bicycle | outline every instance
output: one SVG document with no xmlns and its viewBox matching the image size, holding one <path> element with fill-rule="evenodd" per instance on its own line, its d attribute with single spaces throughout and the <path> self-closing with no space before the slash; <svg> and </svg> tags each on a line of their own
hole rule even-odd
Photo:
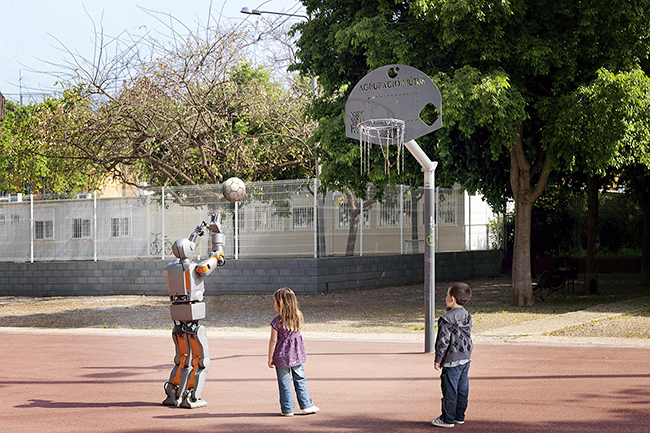
<svg viewBox="0 0 650 433">
<path fill-rule="evenodd" d="M 151 242 L 150 247 L 150 255 L 155 256 L 159 256 L 162 251 L 161 243 L 162 241 L 159 237 L 160 233 L 150 233 L 156 238 Z M 164 251 L 165 255 L 172 255 L 172 244 L 170 240 L 165 236 L 164 247 Z"/>
</svg>

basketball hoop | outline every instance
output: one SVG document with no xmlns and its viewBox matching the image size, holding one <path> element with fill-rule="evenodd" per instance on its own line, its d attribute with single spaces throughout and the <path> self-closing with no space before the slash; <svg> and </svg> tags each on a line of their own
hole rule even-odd
<svg viewBox="0 0 650 433">
<path fill-rule="evenodd" d="M 364 171 L 369 172 L 370 168 L 370 150 L 373 144 L 378 144 L 381 148 L 385 164 L 385 173 L 390 174 L 390 168 L 394 165 L 397 165 L 398 174 L 404 170 L 404 143 L 405 123 L 402 119 L 372 119 L 361 122 L 357 125 L 359 133 L 361 164 L 360 171 L 362 175 Z M 397 145 L 397 152 L 395 164 L 391 164 L 390 159 L 390 145 Z"/>
<path fill-rule="evenodd" d="M 414 140 L 442 127 L 442 99 L 439 89 L 425 73 L 407 65 L 392 64 L 380 67 L 368 73 L 355 85 L 347 99 L 345 106 L 345 133 L 347 137 L 360 140 L 361 172 L 369 171 L 370 151 L 372 144 L 379 144 L 384 155 L 385 171 L 390 175 L 389 170 L 392 166 L 389 159 L 389 145 L 398 145 L 396 163 L 398 170 L 404 171 L 404 148 L 409 151 L 421 166 L 424 173 L 424 218 L 426 244 L 424 254 L 425 318 L 425 352 L 429 353 L 435 351 L 435 187 L 435 169 L 438 163 L 432 161 Z M 440 115 L 433 123 L 425 122 L 421 115 L 428 105 L 435 107 Z M 394 116 L 404 120 L 393 119 Z"/>
</svg>

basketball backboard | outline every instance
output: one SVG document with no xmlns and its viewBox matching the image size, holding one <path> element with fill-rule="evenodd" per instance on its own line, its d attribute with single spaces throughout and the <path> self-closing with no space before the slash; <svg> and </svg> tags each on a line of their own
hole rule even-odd
<svg viewBox="0 0 650 433">
<path fill-rule="evenodd" d="M 386 65 L 370 72 L 358 82 L 348 98 L 345 108 L 346 136 L 359 140 L 359 133 L 357 125 L 361 122 L 373 119 L 399 119 L 405 121 L 405 129 L 404 142 L 418 138 L 440 128 L 442 124 L 441 95 L 437 87 L 427 75 L 415 68 L 404 65 Z M 426 108 L 428 123 L 422 119 L 422 115 Z M 430 119 L 431 113 L 435 113 L 436 118 Z"/>
</svg>

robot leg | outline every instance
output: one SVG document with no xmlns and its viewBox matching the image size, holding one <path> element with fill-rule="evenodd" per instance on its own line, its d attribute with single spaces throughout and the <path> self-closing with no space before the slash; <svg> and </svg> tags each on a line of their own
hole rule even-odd
<svg viewBox="0 0 650 433">
<path fill-rule="evenodd" d="M 190 347 L 188 343 L 188 340 L 184 324 L 175 324 L 172 334 L 172 338 L 175 346 L 176 355 L 174 359 L 174 366 L 171 372 L 169 380 L 164 387 L 167 397 L 161 404 L 171 406 L 179 406 L 182 400 L 182 397 L 186 390 L 190 374 L 192 371 Z"/>
<path fill-rule="evenodd" d="M 188 343 L 190 350 L 191 364 L 193 369 L 193 373 L 190 378 L 180 406 L 187 408 L 196 408 L 206 406 L 207 402 L 201 398 L 202 391 L 205 383 L 207 373 L 209 369 L 210 363 L 207 335 L 204 325 L 198 325 L 193 332 L 187 332 Z"/>
</svg>

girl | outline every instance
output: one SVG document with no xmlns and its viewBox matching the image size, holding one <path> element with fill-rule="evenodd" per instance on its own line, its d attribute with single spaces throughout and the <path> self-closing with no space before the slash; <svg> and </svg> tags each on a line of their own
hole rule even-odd
<svg viewBox="0 0 650 433">
<path fill-rule="evenodd" d="M 275 310 L 279 315 L 270 322 L 272 327 L 268 353 L 268 365 L 270 369 L 275 365 L 279 388 L 281 409 L 282 416 L 293 416 L 295 405 L 291 385 L 292 377 L 300 409 L 305 414 L 313 414 L 320 410 L 314 405 L 309 394 L 306 382 L 303 365 L 306 359 L 304 344 L 299 330 L 303 321 L 303 316 L 298 307 L 298 303 L 294 292 L 289 288 L 285 287 L 277 290 L 274 294 L 274 304 Z"/>
</svg>

